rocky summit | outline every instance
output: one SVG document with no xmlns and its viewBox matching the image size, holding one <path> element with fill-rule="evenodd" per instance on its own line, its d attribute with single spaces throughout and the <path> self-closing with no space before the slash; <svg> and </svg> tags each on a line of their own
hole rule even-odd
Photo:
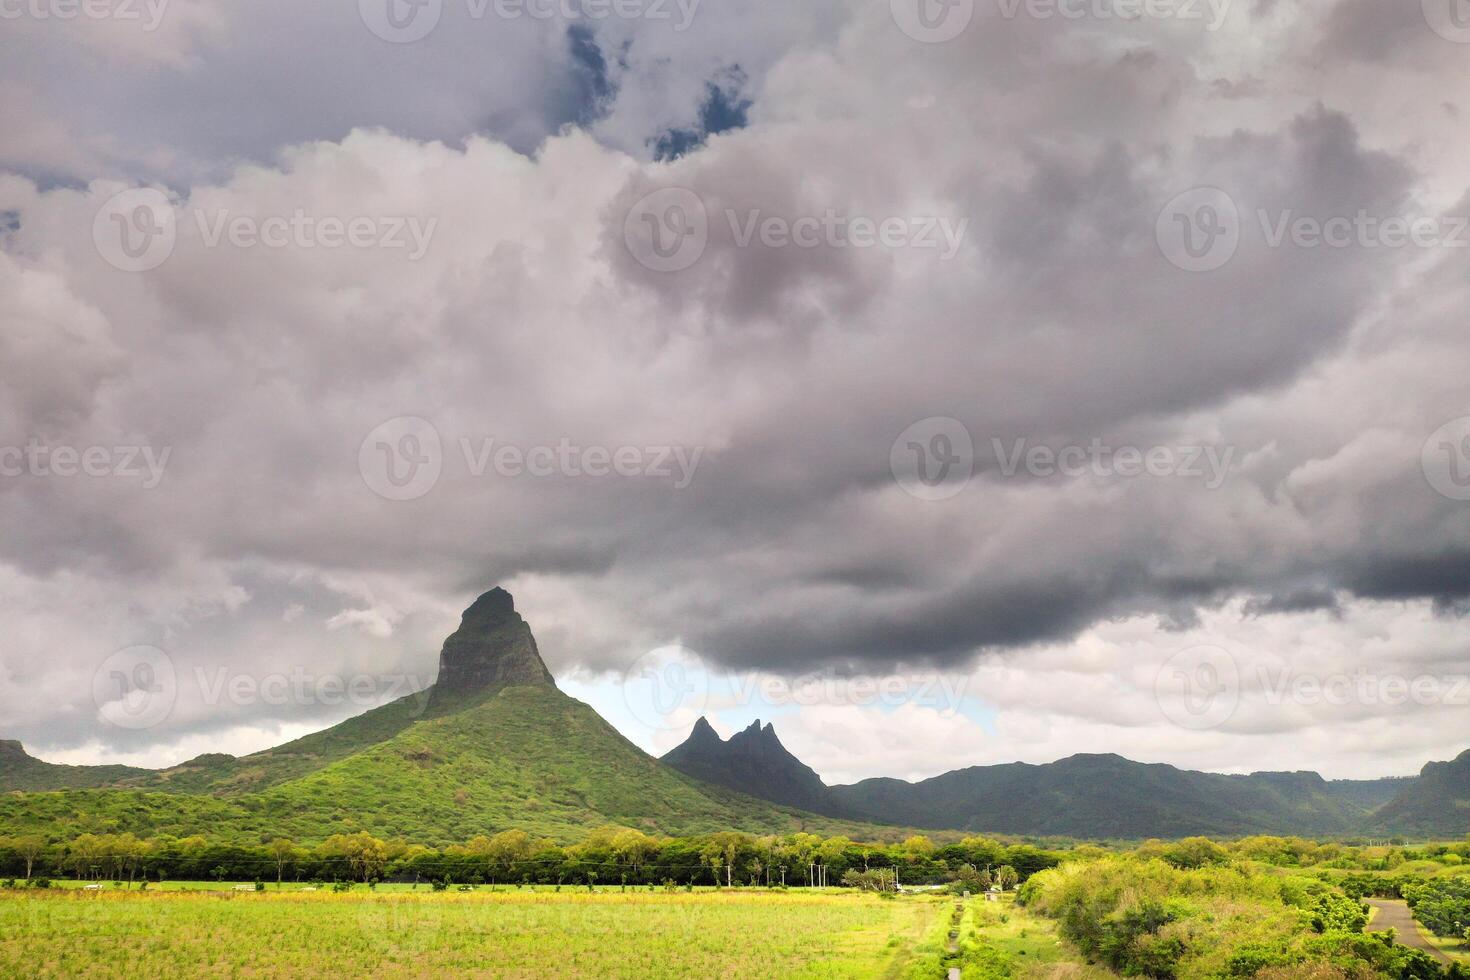
<svg viewBox="0 0 1470 980">
<path fill-rule="evenodd" d="M 555 686 L 554 679 L 544 664 L 529 625 L 515 610 L 513 597 L 506 590 L 497 587 L 479 597 L 463 614 L 459 628 L 447 638 L 441 650 L 438 676 L 432 695 L 433 702 L 488 690 L 522 686 Z"/>
</svg>

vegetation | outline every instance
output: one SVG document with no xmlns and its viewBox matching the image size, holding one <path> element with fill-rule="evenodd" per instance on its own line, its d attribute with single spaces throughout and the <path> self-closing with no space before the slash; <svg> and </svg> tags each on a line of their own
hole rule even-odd
<svg viewBox="0 0 1470 980">
<path fill-rule="evenodd" d="M 931 904 L 881 901 L 874 896 L 783 893 L 458 892 L 376 895 L 365 892 L 256 892 L 240 893 L 80 892 L 0 893 L 0 976 L 238 975 L 288 977 L 326 973 L 333 975 L 416 976 L 448 974 L 660 978 L 699 976 L 877 978 L 898 967 L 933 916 Z"/>
<path fill-rule="evenodd" d="M 1018 894 L 1028 909 L 1056 920 L 1061 934 L 1094 961 L 1126 976 L 1171 977 L 1376 977 L 1409 978 L 1465 975 L 1457 965 L 1446 972 L 1428 953 L 1395 943 L 1391 935 L 1367 933 L 1368 913 L 1358 897 L 1363 878 L 1415 893 L 1418 878 L 1393 879 L 1368 867 L 1385 864 L 1403 867 L 1403 849 L 1351 848 L 1282 839 L 1254 838 L 1226 846 L 1209 841 L 1151 842 L 1134 851 L 1071 861 L 1031 877 Z M 1355 876 L 1333 874 L 1348 869 L 1361 872 Z"/>
<path fill-rule="evenodd" d="M 333 835 L 309 847 L 279 836 L 259 845 L 213 842 L 201 836 L 140 838 L 133 834 L 84 834 L 38 847 L 36 835 L 0 839 L 0 876 L 38 873 L 94 881 L 261 880 L 455 883 L 677 885 L 809 886 L 838 883 L 875 892 L 892 891 L 897 884 L 993 881 L 1009 889 L 1024 876 L 1059 863 L 1066 853 L 975 837 L 939 847 L 918 836 L 899 843 L 856 842 L 844 836 L 825 837 L 808 833 L 756 836 L 733 831 L 679 838 L 648 835 L 638 829 L 613 825 L 597 828 L 570 846 L 514 829 L 438 849 L 394 839 L 384 840 L 364 831 Z"/>
<path fill-rule="evenodd" d="M 731 829 L 759 833 L 815 832 L 867 837 L 885 833 L 874 826 L 811 815 L 694 781 L 642 753 L 586 705 L 548 687 L 508 688 L 449 712 L 410 720 L 404 701 L 263 755 L 240 760 L 217 756 L 173 771 L 167 792 L 146 788 L 76 790 L 0 795 L 0 827 L 40 833 L 131 832 L 139 836 L 208 834 L 212 840 L 256 844 L 278 836 L 312 842 L 361 831 L 442 847 L 483 832 L 514 828 L 568 842 L 607 822 L 636 826 L 649 833 L 696 834 Z M 232 789 L 203 794 L 223 781 Z"/>
</svg>

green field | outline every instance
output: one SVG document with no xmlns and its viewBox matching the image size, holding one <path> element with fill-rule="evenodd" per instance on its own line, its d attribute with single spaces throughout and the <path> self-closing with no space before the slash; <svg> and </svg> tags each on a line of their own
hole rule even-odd
<svg viewBox="0 0 1470 980">
<path fill-rule="evenodd" d="M 216 976 L 293 977 L 310 973 L 328 975 L 420 976 L 441 973 L 503 977 L 901 977 L 915 947 L 944 904 L 930 897 L 887 900 L 864 894 L 739 893 L 502 892 L 389 894 L 171 892 L 105 890 L 91 893 L 67 889 L 47 892 L 0 892 L 0 976 Z"/>
</svg>

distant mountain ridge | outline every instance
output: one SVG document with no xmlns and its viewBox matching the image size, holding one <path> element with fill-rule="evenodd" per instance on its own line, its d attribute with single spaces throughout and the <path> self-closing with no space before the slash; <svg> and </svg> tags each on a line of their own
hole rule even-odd
<svg viewBox="0 0 1470 980">
<path fill-rule="evenodd" d="M 1183 770 L 1169 765 L 1140 763 L 1110 754 L 1080 754 L 1045 765 L 1015 763 L 960 769 L 914 783 L 880 777 L 849 785 L 826 786 L 814 772 L 780 746 L 771 725 L 759 730 L 760 742 L 781 747 L 754 765 L 748 748 L 757 725 L 723 742 L 702 717 L 687 740 L 662 758 L 665 762 L 695 777 L 762 798 L 789 800 L 798 792 L 802 808 L 836 817 L 946 829 L 1034 836 L 1051 835 L 1094 839 L 1267 834 L 1321 836 L 1416 833 L 1458 837 L 1470 830 L 1470 751 L 1454 763 L 1430 763 L 1422 777 L 1327 781 L 1315 772 L 1265 772 L 1231 775 Z"/>
</svg>

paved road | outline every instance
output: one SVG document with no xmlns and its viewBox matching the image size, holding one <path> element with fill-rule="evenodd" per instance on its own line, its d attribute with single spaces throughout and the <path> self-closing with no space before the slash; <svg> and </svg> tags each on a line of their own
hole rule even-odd
<svg viewBox="0 0 1470 980">
<path fill-rule="evenodd" d="M 1390 928 L 1396 929 L 1396 941 L 1404 945 L 1427 952 L 1441 962 L 1447 964 L 1454 962 L 1448 955 L 1423 938 L 1419 933 L 1415 922 L 1406 903 L 1400 900 L 1365 899 L 1368 904 L 1378 909 L 1378 913 L 1368 927 L 1369 931 L 1384 931 Z"/>
</svg>

